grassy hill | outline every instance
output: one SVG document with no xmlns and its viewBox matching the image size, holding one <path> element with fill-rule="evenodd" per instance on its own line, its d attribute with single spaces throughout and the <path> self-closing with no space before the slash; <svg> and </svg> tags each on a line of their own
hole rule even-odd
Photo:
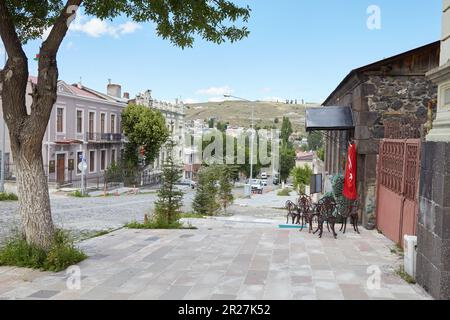
<svg viewBox="0 0 450 320">
<path fill-rule="evenodd" d="M 214 117 L 221 122 L 228 122 L 233 126 L 249 127 L 251 122 L 252 105 L 254 105 L 254 117 L 255 125 L 259 125 L 259 127 L 272 126 L 276 118 L 280 119 L 277 127 L 281 127 L 283 115 L 289 117 L 295 131 L 305 132 L 305 111 L 306 107 L 316 107 L 320 105 L 316 104 L 300 105 L 295 105 L 273 102 L 255 102 L 233 101 L 225 101 L 223 102 L 212 102 L 187 105 L 186 111 L 187 115 L 187 120 L 192 120 L 201 119 L 206 120 Z"/>
</svg>

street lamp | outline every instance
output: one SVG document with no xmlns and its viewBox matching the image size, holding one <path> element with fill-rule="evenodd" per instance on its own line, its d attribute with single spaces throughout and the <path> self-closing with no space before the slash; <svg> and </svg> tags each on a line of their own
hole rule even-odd
<svg viewBox="0 0 450 320">
<path fill-rule="evenodd" d="M 249 182 L 250 186 L 250 194 L 247 196 L 251 197 L 251 183 L 253 179 L 253 165 L 254 145 L 254 104 L 250 100 L 231 95 L 225 93 L 224 97 L 228 98 L 232 98 L 252 103 L 251 106 L 252 110 L 251 123 L 251 133 L 250 154 L 250 178 Z"/>
</svg>

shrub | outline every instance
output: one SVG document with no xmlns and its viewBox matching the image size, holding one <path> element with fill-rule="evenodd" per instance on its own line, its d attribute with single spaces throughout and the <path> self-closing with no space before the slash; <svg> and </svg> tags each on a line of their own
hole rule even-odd
<svg viewBox="0 0 450 320">
<path fill-rule="evenodd" d="M 67 233 L 61 230 L 56 230 L 54 239 L 52 245 L 48 251 L 43 250 L 29 243 L 22 237 L 17 235 L 7 241 L 5 246 L 0 249 L 0 266 L 13 266 L 30 268 L 57 272 L 65 269 L 70 266 L 79 263 L 88 257 L 83 252 L 75 247 L 73 240 Z"/>
<path fill-rule="evenodd" d="M 290 196 L 290 194 L 292 190 L 289 188 L 285 188 L 277 192 L 277 195 L 280 196 Z"/>
<path fill-rule="evenodd" d="M 163 221 L 153 221 L 146 223 L 140 223 L 136 221 L 135 221 L 125 225 L 126 228 L 133 229 L 192 229 L 198 229 L 190 225 L 189 224 L 186 228 L 181 222 L 175 222 L 170 224 L 162 222 Z"/>
<path fill-rule="evenodd" d="M 78 198 L 90 197 L 90 195 L 88 194 L 83 195 L 80 190 L 77 190 L 69 194 L 70 196 Z"/>
<path fill-rule="evenodd" d="M 13 193 L 10 193 L 0 192 L 0 201 L 17 201 L 18 199 L 17 195 Z"/>
</svg>

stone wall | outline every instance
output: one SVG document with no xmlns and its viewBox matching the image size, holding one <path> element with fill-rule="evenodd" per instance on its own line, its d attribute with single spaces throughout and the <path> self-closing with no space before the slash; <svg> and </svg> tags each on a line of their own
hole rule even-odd
<svg viewBox="0 0 450 320">
<path fill-rule="evenodd" d="M 384 120 L 394 118 L 406 118 L 417 121 L 423 124 L 427 119 L 428 103 L 433 100 L 437 99 L 437 86 L 423 76 L 391 76 L 369 75 L 364 85 L 364 90 L 366 95 L 368 112 L 365 119 L 368 129 L 365 136 L 360 138 L 377 139 L 384 138 Z"/>
<path fill-rule="evenodd" d="M 422 286 L 436 299 L 450 299 L 450 161 L 450 143 L 438 142 L 427 142 L 422 145 L 422 154 L 420 184 L 420 195 L 419 199 L 420 203 L 418 227 L 417 270 L 417 282 Z"/>
<path fill-rule="evenodd" d="M 328 101 L 327 105 L 351 106 L 355 122 L 355 129 L 354 136 L 357 146 L 358 155 L 357 159 L 358 173 L 357 180 L 360 199 L 362 220 L 364 226 L 370 229 L 376 226 L 376 189 L 377 161 L 379 150 L 379 142 L 384 136 L 384 124 L 387 119 L 407 119 L 405 122 L 415 126 L 415 122 L 426 123 L 428 103 L 437 98 L 437 86 L 423 76 L 392 76 L 373 72 L 360 75 L 353 82 L 350 91 L 336 93 L 334 97 Z M 339 150 L 334 150 L 340 146 L 330 141 L 327 145 L 327 169 L 337 168 Z M 331 170 L 330 173 L 336 173 Z"/>
</svg>

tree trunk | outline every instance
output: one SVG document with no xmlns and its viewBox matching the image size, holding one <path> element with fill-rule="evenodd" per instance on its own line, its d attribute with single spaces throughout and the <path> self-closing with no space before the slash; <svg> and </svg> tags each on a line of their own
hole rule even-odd
<svg viewBox="0 0 450 320">
<path fill-rule="evenodd" d="M 54 235 L 54 228 L 52 219 L 47 180 L 45 175 L 42 158 L 42 151 L 28 152 L 19 147 L 13 154 L 17 172 L 17 184 L 19 196 L 19 210 L 22 221 L 22 231 L 28 243 L 35 245 L 45 250 L 49 249 L 52 243 Z M 39 143 L 40 148 L 43 145 Z"/>
<path fill-rule="evenodd" d="M 4 0 L 0 0 L 0 35 L 8 56 L 8 60 L 4 69 L 0 71 L 0 94 L 2 98 L 3 115 L 9 129 L 13 159 L 16 165 L 18 191 L 19 195 L 19 210 L 22 220 L 22 231 L 28 243 L 35 245 L 44 250 L 48 250 L 53 240 L 54 234 L 47 181 L 44 171 L 42 155 L 42 142 L 57 95 L 58 70 L 56 57 L 60 46 L 67 32 L 69 19 L 76 11 L 83 0 L 68 0 L 60 15 L 56 19 L 48 37 L 43 43 L 40 49 L 38 68 L 38 83 L 33 88 L 31 95 L 33 100 L 29 110 L 27 110 L 26 101 L 28 78 L 28 61 L 15 27 L 13 19 Z"/>
</svg>

